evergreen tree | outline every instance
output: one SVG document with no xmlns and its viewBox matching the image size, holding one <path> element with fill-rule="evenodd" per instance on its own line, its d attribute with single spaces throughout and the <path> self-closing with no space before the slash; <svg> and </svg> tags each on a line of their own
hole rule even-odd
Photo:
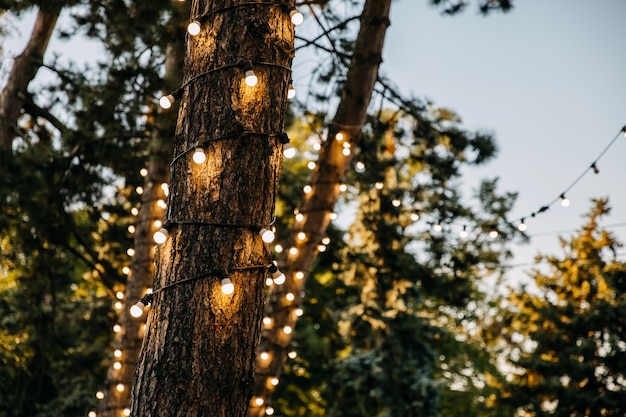
<svg viewBox="0 0 626 417">
<path fill-rule="evenodd" d="M 584 225 L 577 234 L 568 239 L 561 239 L 563 254 L 559 256 L 539 256 L 538 261 L 548 264 L 548 272 L 535 270 L 533 274 L 534 285 L 512 293 L 501 324 L 501 330 L 505 337 L 517 344 L 510 357 L 514 377 L 509 390 L 505 391 L 501 401 L 519 408 L 525 415 L 542 416 L 623 416 L 626 412 L 625 404 L 626 386 L 623 373 L 626 366 L 626 327 L 623 319 L 626 312 L 626 265 L 615 260 L 615 250 L 621 245 L 612 234 L 599 226 L 599 221 L 610 212 L 607 199 L 595 200 Z"/>
</svg>

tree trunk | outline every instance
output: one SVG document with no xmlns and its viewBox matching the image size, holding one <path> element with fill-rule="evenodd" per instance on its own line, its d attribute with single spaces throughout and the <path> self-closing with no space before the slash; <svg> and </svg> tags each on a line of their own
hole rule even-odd
<svg viewBox="0 0 626 417">
<path fill-rule="evenodd" d="M 267 399 L 275 389 L 277 380 L 286 359 L 293 334 L 284 328 L 295 329 L 297 317 L 296 311 L 300 304 L 300 297 L 304 289 L 305 283 L 322 239 L 325 234 L 343 182 L 350 164 L 351 156 L 343 153 L 346 145 L 351 149 L 357 145 L 362 127 L 366 120 L 367 110 L 373 91 L 382 57 L 384 39 L 389 20 L 390 0 L 366 0 L 361 18 L 361 24 L 349 70 L 335 116 L 328 129 L 328 138 L 321 151 L 311 182 L 311 191 L 303 195 L 299 211 L 303 216 L 302 220 L 294 222 L 290 235 L 294 237 L 300 232 L 307 234 L 305 239 L 292 239 L 286 247 L 296 247 L 297 253 L 292 255 L 288 249 L 278 263 L 286 278 L 285 284 L 271 288 L 265 314 L 272 319 L 271 325 L 264 327 L 258 353 L 267 352 L 267 359 L 259 358 L 257 362 L 255 386 L 248 413 L 249 417 L 265 416 Z M 296 298 L 291 302 L 285 297 L 290 292 Z"/>
<path fill-rule="evenodd" d="M 23 52 L 16 57 L 8 77 L 6 86 L 0 95 L 0 149 L 11 150 L 13 139 L 18 135 L 17 124 L 26 98 L 28 85 L 34 78 L 39 68 L 43 63 L 43 58 L 61 10 L 61 6 L 52 6 L 38 11 L 31 36 Z"/>
<path fill-rule="evenodd" d="M 168 240 L 157 248 L 153 303 L 148 316 L 147 329 L 133 388 L 131 412 L 133 416 L 226 416 L 231 417 L 244 416 L 252 389 L 255 354 L 264 302 L 264 279 L 271 257 L 269 249 L 255 230 L 255 226 L 269 226 L 272 218 L 282 158 L 280 135 L 283 128 L 293 47 L 293 29 L 288 13 L 280 4 L 197 0 L 192 2 L 192 19 L 201 17 L 202 29 L 198 36 L 188 36 L 184 72 L 186 81 L 180 89 L 182 97 L 175 137 L 175 157 L 172 163 L 169 203 L 166 216 L 169 232 Z M 246 68 L 242 63 L 250 60 L 259 82 L 251 88 L 243 80 Z M 192 162 L 192 151 L 197 143 L 204 149 L 207 159 L 201 166 Z M 231 295 L 220 291 L 224 270 L 236 288 Z"/>
<path fill-rule="evenodd" d="M 173 150 L 176 119 L 176 112 L 158 109 L 151 138 L 149 159 L 143 189 L 142 200 L 137 219 L 134 238 L 134 253 L 131 264 L 131 270 L 124 293 L 123 306 L 119 320 L 121 331 L 116 333 L 113 345 L 114 352 L 121 352 L 121 358 L 114 357 L 107 373 L 104 396 L 100 405 L 98 415 L 102 417 L 117 417 L 128 415 L 130 408 L 131 389 L 136 366 L 144 334 L 144 328 L 146 315 L 136 318 L 129 314 L 129 310 L 146 292 L 152 285 L 154 270 L 154 246 L 153 235 L 156 230 L 155 221 L 162 220 L 165 212 L 163 204 L 167 199 L 162 184 L 169 184 L 169 164 Z M 166 46 L 165 69 L 165 85 L 170 88 L 181 83 L 184 47 L 180 31 L 176 31 L 173 41 Z M 176 22 L 171 23 L 176 26 Z"/>
</svg>

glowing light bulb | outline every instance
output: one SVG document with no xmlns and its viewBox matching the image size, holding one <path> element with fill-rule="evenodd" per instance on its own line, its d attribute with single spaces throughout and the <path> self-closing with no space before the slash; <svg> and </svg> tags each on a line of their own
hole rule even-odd
<svg viewBox="0 0 626 417">
<path fill-rule="evenodd" d="M 88 413 L 88 417 L 97 417 L 97 415 L 95 411 L 91 411 Z"/>
<path fill-rule="evenodd" d="M 307 237 L 305 232 L 299 232 L 297 235 L 297 239 L 302 241 L 303 240 L 307 239 L 305 238 Z"/>
<path fill-rule="evenodd" d="M 126 416 L 130 416 L 131 412 L 132 411 L 128 408 L 125 408 L 123 411 L 123 415 Z"/>
<path fill-rule="evenodd" d="M 307 166 L 309 170 L 313 170 L 315 169 L 317 164 L 313 161 L 309 161 L 307 164 Z"/>
<path fill-rule="evenodd" d="M 161 108 L 166 109 L 166 110 L 171 108 L 175 101 L 175 98 L 170 94 L 163 96 L 159 99 L 159 104 Z"/>
<path fill-rule="evenodd" d="M 295 278 L 299 280 L 302 280 L 304 277 L 304 272 L 300 271 L 297 271 L 295 274 Z"/>
<path fill-rule="evenodd" d="M 143 307 L 139 305 L 141 303 L 137 303 L 130 308 L 130 315 L 136 318 L 141 317 L 143 314 Z"/>
<path fill-rule="evenodd" d="M 127 249 L 127 255 L 131 257 L 134 256 L 135 252 L 136 251 L 132 248 L 128 248 L 130 249 Z"/>
<path fill-rule="evenodd" d="M 464 225 L 462 230 L 460 232 L 460 237 L 464 239 L 465 238 L 468 236 L 467 228 L 468 227 Z"/>
<path fill-rule="evenodd" d="M 269 406 L 267 407 L 266 408 L 265 413 L 266 415 L 270 415 L 270 416 L 274 414 L 275 410 L 274 411 L 273 407 Z"/>
<path fill-rule="evenodd" d="M 499 232 L 497 230 L 493 230 L 489 232 L 489 236 L 493 239 L 497 238 L 499 236 Z"/>
<path fill-rule="evenodd" d="M 249 69 L 245 71 L 245 84 L 251 87 L 255 86 L 258 82 L 258 78 L 255 73 L 253 69 Z"/>
<path fill-rule="evenodd" d="M 289 253 L 290 255 L 294 255 L 298 254 L 298 249 L 296 247 L 292 247 L 289 249 Z"/>
<path fill-rule="evenodd" d="M 277 253 L 281 253 L 283 252 L 283 248 L 282 245 L 278 244 L 276 246 L 275 244 L 274 251 Z"/>
<path fill-rule="evenodd" d="M 162 221 L 160 220 L 155 220 L 153 223 L 154 227 L 156 228 L 160 228 L 162 225 Z"/>
<path fill-rule="evenodd" d="M 135 216 L 137 216 L 139 214 L 139 210 L 135 207 L 134 206 L 131 210 L 131 214 Z"/>
<path fill-rule="evenodd" d="M 312 187 L 309 185 L 305 185 L 303 188 L 303 192 L 306 194 L 310 193 L 312 191 Z"/>
<path fill-rule="evenodd" d="M 401 201 L 399 199 L 396 199 L 392 200 L 392 205 L 395 207 L 399 207 L 401 205 Z"/>
<path fill-rule="evenodd" d="M 130 312 L 131 316 L 136 318 L 141 317 L 146 306 L 150 305 L 153 296 L 151 291 L 147 291 L 147 293 L 134 305 L 130 308 Z"/>
<path fill-rule="evenodd" d="M 332 212 L 329 214 L 329 218 L 332 220 L 333 220 L 337 219 L 338 215 L 336 214 L 338 213 Z"/>
<path fill-rule="evenodd" d="M 293 158 L 296 154 L 296 149 L 289 143 L 287 143 L 283 145 L 283 154 L 285 158 L 289 159 Z"/>
<path fill-rule="evenodd" d="M 192 36 L 195 36 L 199 34 L 201 30 L 201 25 L 199 21 L 195 20 L 188 24 L 187 29 L 188 33 Z"/>
<path fill-rule="evenodd" d="M 224 294 L 229 295 L 233 293 L 235 288 L 234 285 L 229 278 L 223 278 L 221 281 L 221 289 Z"/>
<path fill-rule="evenodd" d="M 97 391 L 95 395 L 96 397 L 96 398 L 100 400 L 104 398 L 104 393 L 102 391 L 98 391 L 98 393 Z"/>
<path fill-rule="evenodd" d="M 120 384 L 122 383 L 116 385 L 116 389 L 118 392 L 122 392 L 126 389 L 125 388 L 124 384 Z"/>
<path fill-rule="evenodd" d="M 410 216 L 410 217 L 413 222 L 418 221 L 420 217 L 418 213 L 412 213 Z"/>
<path fill-rule="evenodd" d="M 254 401 L 254 403 L 258 406 L 260 406 L 264 404 L 264 399 L 260 397 L 256 397 Z"/>
<path fill-rule="evenodd" d="M 148 174 L 148 170 L 146 168 L 142 168 L 140 171 L 140 175 L 143 177 L 146 177 Z"/>
<path fill-rule="evenodd" d="M 122 300 L 124 297 L 124 293 L 121 291 L 117 291 L 116 294 L 116 298 L 120 300 Z"/>
<path fill-rule="evenodd" d="M 169 194 L 169 185 L 166 183 L 162 183 L 161 186 L 162 191 L 163 191 L 165 196 L 168 196 Z"/>
<path fill-rule="evenodd" d="M 339 187 L 338 186 L 340 192 L 345 192 L 347 189 L 347 185 L 345 184 L 340 184 Z"/>
<path fill-rule="evenodd" d="M 134 225 L 129 225 L 128 228 L 128 232 L 132 234 L 135 233 L 136 229 Z"/>
<path fill-rule="evenodd" d="M 270 273 L 272 277 L 274 283 L 278 285 L 282 285 L 285 282 L 286 278 L 284 274 L 280 271 L 274 263 L 273 263 L 267 268 Z"/>
<path fill-rule="evenodd" d="M 120 370 L 122 368 L 122 364 L 118 361 L 117 361 L 113 363 L 113 368 L 116 370 Z"/>
<path fill-rule="evenodd" d="M 289 15 L 292 23 L 297 26 L 303 23 L 304 17 L 301 13 L 294 8 L 290 11 Z"/>
<path fill-rule="evenodd" d="M 321 244 L 317 246 L 319 247 L 317 248 L 319 252 L 325 252 L 327 248 L 325 245 Z"/>
<path fill-rule="evenodd" d="M 264 317 L 262 321 L 265 326 L 270 326 L 272 323 L 272 318 L 265 316 L 267 317 Z"/>
<path fill-rule="evenodd" d="M 264 228 L 260 228 L 259 234 L 265 243 L 269 243 L 273 242 L 275 238 L 275 234 L 272 230 Z"/>
<path fill-rule="evenodd" d="M 299 222 L 303 221 L 304 219 L 304 215 L 301 213 L 299 213 L 295 215 L 295 220 Z"/>
<path fill-rule="evenodd" d="M 434 225 L 433 228 L 436 232 L 441 232 L 443 228 L 441 224 L 438 223 Z"/>
<path fill-rule="evenodd" d="M 527 227 L 527 225 L 525 223 L 524 219 L 521 219 L 521 221 L 518 226 L 518 230 L 522 232 L 526 231 Z"/>
<path fill-rule="evenodd" d="M 283 331 L 284 333 L 289 335 L 290 334 L 291 334 L 293 330 L 291 326 L 286 325 L 286 326 L 283 327 Z"/>
<path fill-rule="evenodd" d="M 326 236 L 321 240 L 322 244 L 327 245 L 329 244 L 331 240 L 330 241 L 330 237 Z"/>
<path fill-rule="evenodd" d="M 296 91 L 292 83 L 290 83 L 288 87 L 288 89 L 287 98 L 290 100 L 296 97 Z"/>
<path fill-rule="evenodd" d="M 113 327 L 113 331 L 116 333 L 119 333 L 122 329 L 121 325 L 117 324 L 116 323 Z"/>
<path fill-rule="evenodd" d="M 377 182 L 375 183 L 375 187 L 377 190 L 381 190 L 383 187 L 384 186 L 382 182 Z"/>
<path fill-rule="evenodd" d="M 265 352 L 261 352 L 260 357 L 264 361 L 269 359 L 269 353 L 264 351 Z"/>
<path fill-rule="evenodd" d="M 129 275 L 131 273 L 131 269 L 127 266 L 126 266 L 122 268 L 122 272 L 126 275 Z"/>
<path fill-rule="evenodd" d="M 351 153 L 351 152 L 350 148 L 343 148 L 342 150 L 342 154 L 345 156 L 349 156 Z"/>
<path fill-rule="evenodd" d="M 162 209 L 166 209 L 167 207 L 167 203 L 162 199 L 158 199 L 157 202 L 157 206 L 161 208 Z"/>
<path fill-rule="evenodd" d="M 561 201 L 561 205 L 564 207 L 568 207 L 570 204 L 570 200 L 563 194 L 560 195 Z"/>
<path fill-rule="evenodd" d="M 287 293 L 285 296 L 286 300 L 289 301 L 293 301 L 295 299 L 295 295 L 292 293 Z"/>
<path fill-rule="evenodd" d="M 365 164 L 361 161 L 357 161 L 355 165 L 355 170 L 360 173 L 364 172 L 365 170 Z"/>
<path fill-rule="evenodd" d="M 158 244 L 162 244 L 163 243 L 167 240 L 169 233 L 166 229 L 162 227 L 157 231 L 155 232 L 153 236 L 153 240 Z"/>
<path fill-rule="evenodd" d="M 297 352 L 293 351 L 291 351 L 288 353 L 288 357 L 291 359 L 295 359 L 297 356 Z"/>
<path fill-rule="evenodd" d="M 344 134 L 340 132 L 339 132 L 335 135 L 335 139 L 338 141 L 342 141 L 344 138 Z"/>
<path fill-rule="evenodd" d="M 193 161 L 197 164 L 201 164 L 205 162 L 206 160 L 206 155 L 203 149 L 201 148 L 196 148 L 194 152 L 192 157 Z"/>
<path fill-rule="evenodd" d="M 119 301 L 114 304 L 115 309 L 119 310 L 122 309 L 123 305 L 120 301 Z"/>
</svg>

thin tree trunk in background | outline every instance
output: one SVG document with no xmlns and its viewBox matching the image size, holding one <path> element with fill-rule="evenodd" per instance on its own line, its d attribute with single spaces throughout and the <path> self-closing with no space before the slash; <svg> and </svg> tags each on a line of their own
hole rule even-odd
<svg viewBox="0 0 626 417">
<path fill-rule="evenodd" d="M 18 134 L 18 120 L 23 109 L 29 83 L 33 80 L 38 70 L 43 64 L 43 57 L 54 29 L 62 6 L 53 6 L 38 10 L 33 30 L 26 46 L 21 54 L 15 58 L 4 89 L 0 94 L 0 148 L 10 151 L 14 139 Z"/>
<path fill-rule="evenodd" d="M 134 244 L 134 253 L 122 304 L 123 308 L 120 314 L 119 323 L 121 329 L 115 336 L 113 344 L 114 352 L 119 352 L 119 357 L 113 356 L 107 375 L 103 400 L 100 404 L 98 415 L 102 417 L 118 417 L 127 415 L 130 408 L 131 391 L 136 365 L 144 336 L 145 314 L 139 318 L 131 317 L 129 310 L 152 286 L 154 271 L 154 246 L 153 235 L 156 230 L 155 221 L 162 220 L 165 212 L 163 204 L 167 199 L 165 192 L 161 185 L 169 183 L 169 164 L 173 150 L 176 119 L 175 108 L 165 111 L 158 109 L 154 124 L 154 129 L 151 137 L 150 152 L 141 203 L 135 227 Z M 182 79 L 182 70 L 184 54 L 183 31 L 176 31 L 172 41 L 167 45 L 165 63 L 165 84 L 169 90 L 179 85 Z"/>
<path fill-rule="evenodd" d="M 288 13 L 279 3 L 251 5 L 246 1 L 194 0 L 191 7 L 191 18 L 203 16 L 201 33 L 195 37 L 188 37 L 184 71 L 187 82 L 183 87 L 175 140 L 175 158 L 172 164 L 169 202 L 166 217 L 170 222 L 169 239 L 156 250 L 155 291 L 133 389 L 131 412 L 133 416 L 238 417 L 245 415 L 252 388 L 255 354 L 263 312 L 266 266 L 272 261 L 269 249 L 251 225 L 268 226 L 272 219 L 282 159 L 282 145 L 277 135 L 283 131 L 294 36 Z M 251 60 L 259 84 L 250 88 L 243 80 L 245 67 L 237 63 Z M 227 271 L 236 289 L 229 296 L 221 291 L 222 271 Z M 196 165 L 191 158 L 196 143 L 203 147 L 207 157 L 205 164 Z"/>
<path fill-rule="evenodd" d="M 344 180 L 350 164 L 351 156 L 343 154 L 347 142 L 350 148 L 356 147 L 367 113 L 382 58 L 382 52 L 386 30 L 389 25 L 389 13 L 391 0 L 366 0 L 360 20 L 361 24 L 349 70 L 335 116 L 328 129 L 328 138 L 321 151 L 310 183 L 312 191 L 303 195 L 299 210 L 303 215 L 303 220 L 294 222 L 291 232 L 291 239 L 278 265 L 286 276 L 286 283 L 272 286 L 266 308 L 266 316 L 271 318 L 271 324 L 264 327 L 258 353 L 254 391 L 247 417 L 259 417 L 265 415 L 269 396 L 276 388 L 276 381 L 286 360 L 297 318 L 296 311 L 301 303 L 301 295 L 322 238 L 325 234 L 340 192 L 339 187 Z M 300 232 L 306 233 L 306 240 L 293 239 Z M 292 302 L 285 297 L 288 293 L 296 297 Z M 290 254 L 289 247 L 295 247 L 298 253 Z M 264 352 L 268 354 L 265 360 L 259 355 Z"/>
</svg>

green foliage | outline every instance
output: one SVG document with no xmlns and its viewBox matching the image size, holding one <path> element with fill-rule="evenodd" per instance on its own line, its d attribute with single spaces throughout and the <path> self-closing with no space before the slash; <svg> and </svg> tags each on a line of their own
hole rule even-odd
<svg viewBox="0 0 626 417">
<path fill-rule="evenodd" d="M 621 285 L 626 269 L 626 265 L 611 258 L 619 244 L 610 233 L 599 228 L 598 221 L 610 212 L 606 200 L 597 200 L 588 215 L 586 223 L 578 234 L 568 240 L 562 239 L 563 257 L 546 256 L 540 257 L 549 265 L 549 273 L 535 271 L 533 278 L 536 288 L 512 293 L 501 326 L 504 337 L 517 343 L 510 356 L 515 378 L 502 397 L 502 403 L 518 407 L 531 415 L 581 416 L 598 415 L 622 416 L 626 411 L 623 400 L 626 393 L 623 376 L 626 365 L 626 328 L 623 318 L 626 311 L 626 296 Z"/>
</svg>

